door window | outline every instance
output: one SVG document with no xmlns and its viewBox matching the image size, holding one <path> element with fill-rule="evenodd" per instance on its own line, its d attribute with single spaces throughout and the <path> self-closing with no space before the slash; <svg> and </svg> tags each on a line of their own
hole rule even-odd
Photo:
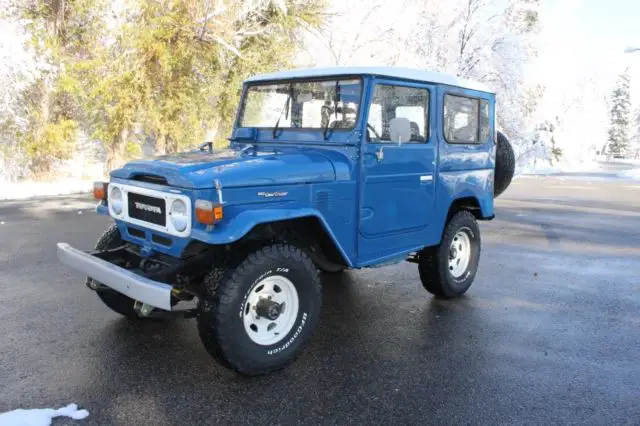
<svg viewBox="0 0 640 426">
<path fill-rule="evenodd" d="M 370 107 L 367 125 L 368 139 L 373 142 L 391 142 L 389 127 L 390 121 L 395 118 L 405 118 L 409 120 L 411 127 L 411 138 L 408 142 L 426 142 L 428 138 L 428 116 L 429 94 L 428 89 L 382 84 L 378 84 L 375 89 L 373 98 Z"/>
</svg>

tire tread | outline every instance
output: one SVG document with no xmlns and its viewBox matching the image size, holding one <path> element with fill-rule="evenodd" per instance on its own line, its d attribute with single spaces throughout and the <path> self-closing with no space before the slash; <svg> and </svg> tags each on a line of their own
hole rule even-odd
<svg viewBox="0 0 640 426">
<path fill-rule="evenodd" d="M 444 255 L 448 256 L 448 247 L 444 247 L 441 242 L 441 246 L 433 247 L 425 249 L 421 252 L 418 266 L 420 278 L 424 288 L 437 297 L 448 298 L 456 297 L 462 295 L 449 288 L 447 281 L 447 270 L 439 266 L 439 257 Z M 448 241 L 459 228 L 459 222 L 470 221 L 477 224 L 475 216 L 469 211 L 463 210 L 454 214 L 446 225 L 441 241 Z M 442 250 L 446 251 L 443 254 Z"/>
<path fill-rule="evenodd" d="M 292 259 L 304 268 L 311 278 L 311 285 L 317 297 L 321 299 L 321 286 L 318 272 L 310 258 L 299 248 L 288 244 L 279 243 L 272 245 L 267 245 L 250 254 L 234 269 L 229 269 L 225 276 L 224 283 L 213 296 L 209 295 L 201 301 L 198 316 L 198 328 L 201 340 L 207 351 L 219 362 L 224 366 L 238 373 L 246 375 L 261 375 L 283 369 L 294 361 L 302 352 L 308 340 L 299 345 L 294 352 L 283 362 L 274 367 L 265 368 L 243 359 L 239 352 L 238 345 L 222 331 L 230 329 L 231 325 L 228 312 L 238 292 L 242 292 L 242 285 L 247 280 L 243 279 L 257 268 L 276 262 L 281 258 Z M 311 317 L 309 326 L 314 330 L 318 315 Z M 205 283 L 205 287 L 211 283 Z"/>
</svg>

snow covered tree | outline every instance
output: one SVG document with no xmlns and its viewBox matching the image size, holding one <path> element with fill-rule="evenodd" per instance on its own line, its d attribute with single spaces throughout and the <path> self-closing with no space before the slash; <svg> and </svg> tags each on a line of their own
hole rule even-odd
<svg viewBox="0 0 640 426">
<path fill-rule="evenodd" d="M 620 156 L 626 156 L 629 143 L 629 132 L 631 115 L 630 84 L 629 70 L 627 68 L 619 77 L 611 96 L 610 124 L 608 142 L 608 154 L 615 157 Z"/>
<path fill-rule="evenodd" d="M 51 171 L 57 161 L 67 159 L 72 155 L 79 125 L 79 119 L 83 113 L 77 100 L 78 82 L 73 78 L 72 70 L 77 60 L 90 56 L 101 32 L 103 4 L 102 0 L 31 0 L 21 1 L 13 0 L 7 3 L 5 11 L 12 20 L 26 23 L 25 28 L 31 36 L 30 44 L 39 59 L 47 64 L 42 68 L 37 77 L 22 95 L 23 108 L 27 109 L 26 123 L 23 130 L 14 134 L 26 156 L 25 160 L 33 174 L 46 174 Z"/>
<path fill-rule="evenodd" d="M 633 132 L 632 141 L 629 151 L 630 157 L 636 159 L 640 159 L 640 107 L 636 109 L 634 116 L 633 128 L 634 128 Z"/>
<path fill-rule="evenodd" d="M 536 53 L 532 42 L 539 28 L 540 0 L 434 0 L 426 2 L 414 2 L 414 12 L 417 19 L 414 29 L 409 32 L 405 42 L 405 50 L 414 56 L 413 60 L 407 58 L 408 62 L 423 68 L 449 73 L 484 82 L 496 90 L 498 102 L 497 115 L 499 127 L 505 131 L 516 145 L 523 138 L 537 100 L 538 88 L 528 86 L 524 73 L 526 65 Z"/>
</svg>

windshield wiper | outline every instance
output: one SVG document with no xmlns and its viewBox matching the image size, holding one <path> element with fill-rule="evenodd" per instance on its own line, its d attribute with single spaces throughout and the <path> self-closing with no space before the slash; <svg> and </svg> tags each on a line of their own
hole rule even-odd
<svg viewBox="0 0 640 426">
<path fill-rule="evenodd" d="M 274 139 L 277 138 L 277 131 L 279 128 L 279 123 L 282 117 L 283 112 L 286 112 L 285 117 L 285 119 L 288 119 L 289 110 L 290 104 L 290 102 L 293 96 L 293 87 L 291 83 L 289 86 L 289 92 L 287 98 L 285 102 L 284 107 L 279 116 L 273 129 L 272 136 Z"/>
<path fill-rule="evenodd" d="M 335 93 L 334 98 L 334 116 L 337 122 L 338 107 L 338 103 L 340 99 L 340 90 L 339 81 L 336 81 Z M 330 123 L 330 119 L 328 119 L 323 131 L 323 137 L 325 141 L 328 139 L 328 132 Z"/>
</svg>

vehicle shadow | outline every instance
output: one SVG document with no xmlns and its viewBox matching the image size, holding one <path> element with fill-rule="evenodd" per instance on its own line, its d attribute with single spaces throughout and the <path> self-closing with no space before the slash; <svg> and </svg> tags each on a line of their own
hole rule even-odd
<svg viewBox="0 0 640 426">
<path fill-rule="evenodd" d="M 439 388 L 445 379 L 446 363 L 459 362 L 465 369 L 465 381 L 474 378 L 484 357 L 481 352 L 492 342 L 484 340 L 482 345 L 472 343 L 475 328 L 483 327 L 483 319 L 475 315 L 476 307 L 472 298 L 449 301 L 432 298 L 422 289 L 399 282 L 399 292 L 388 286 L 362 282 L 357 271 L 323 276 L 324 304 L 320 325 L 302 356 L 286 369 L 266 376 L 251 378 L 240 376 L 218 365 L 204 350 L 197 335 L 194 321 L 143 321 L 133 322 L 118 318 L 104 325 L 103 331 L 89 341 L 91 355 L 84 362 L 89 372 L 83 394 L 88 396 L 87 406 L 95 406 L 92 416 L 103 424 L 123 423 L 129 410 L 146 410 L 154 424 L 196 424 L 214 422 L 252 422 L 258 415 L 262 422 L 283 424 L 296 423 L 303 418 L 323 418 L 330 422 L 340 419 L 340 412 L 324 411 L 323 407 L 343 404 L 345 392 L 365 402 L 375 397 L 376 404 L 361 413 L 361 420 L 370 419 L 372 415 L 390 409 L 390 404 L 401 404 L 405 389 L 424 388 L 426 401 L 431 397 L 427 384 L 433 381 L 435 388 Z M 91 394 L 111 396 L 109 400 L 91 401 Z M 407 292 L 416 293 L 409 304 L 403 301 Z M 462 397 L 452 391 L 449 397 L 462 404 Z M 465 352 L 474 351 L 474 360 L 466 359 Z M 395 407 L 401 411 L 411 407 Z M 427 405 L 418 410 L 427 412 Z M 389 303 L 398 305 L 391 310 Z M 203 418 L 208 412 L 212 418 Z"/>
</svg>

